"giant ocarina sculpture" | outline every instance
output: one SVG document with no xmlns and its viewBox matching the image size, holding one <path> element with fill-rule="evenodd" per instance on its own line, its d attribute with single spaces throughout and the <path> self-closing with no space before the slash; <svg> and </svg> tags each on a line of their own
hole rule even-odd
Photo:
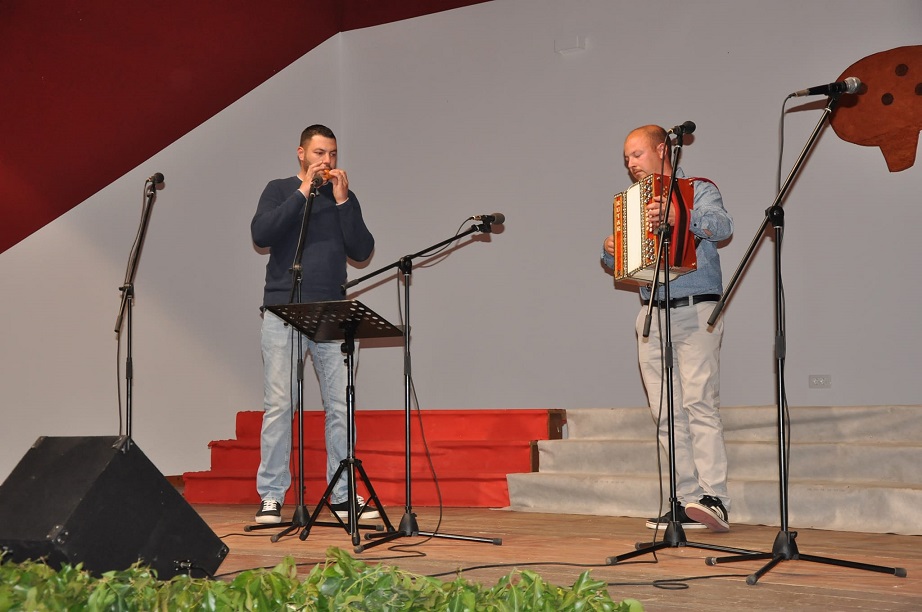
<svg viewBox="0 0 922 612">
<path fill-rule="evenodd" d="M 905 46 L 870 55 L 848 67 L 837 80 L 852 76 L 856 77 L 863 83 L 857 94 L 843 96 L 830 121 L 835 133 L 842 139 L 859 145 L 879 147 L 891 172 L 898 172 L 909 168 L 914 164 L 922 122 L 922 46 Z"/>
</svg>

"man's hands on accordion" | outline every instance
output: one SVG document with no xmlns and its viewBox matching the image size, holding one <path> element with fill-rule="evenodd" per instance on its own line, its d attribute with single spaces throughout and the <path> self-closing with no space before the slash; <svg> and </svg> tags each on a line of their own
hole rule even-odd
<svg viewBox="0 0 922 612">
<path fill-rule="evenodd" d="M 648 224 L 648 231 L 655 232 L 658 228 L 661 222 L 663 203 L 663 198 L 657 195 L 645 206 Z M 606 253 L 613 256 L 615 255 L 615 249 L 614 234 L 607 236 L 603 243 L 603 248 Z M 674 206 L 670 207 L 668 217 L 670 225 L 674 225 L 676 212 Z"/>
<path fill-rule="evenodd" d="M 662 222 L 662 211 L 664 207 L 662 196 L 656 196 L 645 206 L 648 224 L 648 231 L 655 232 Z M 670 206 L 669 210 L 668 221 L 669 225 L 674 225 L 675 221 L 675 206 Z"/>
</svg>

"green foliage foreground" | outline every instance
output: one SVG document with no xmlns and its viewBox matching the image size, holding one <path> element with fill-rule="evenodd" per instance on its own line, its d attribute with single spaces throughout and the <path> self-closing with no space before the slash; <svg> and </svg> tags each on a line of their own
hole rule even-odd
<svg viewBox="0 0 922 612">
<path fill-rule="evenodd" d="M 40 562 L 0 563 L 0 612 L 11 610 L 83 611 L 228 610 L 407 611 L 418 610 L 479 611 L 595 611 L 640 612 L 643 607 L 635 600 L 613 601 L 607 592 L 605 583 L 591 579 L 588 572 L 582 573 L 571 588 L 551 586 L 533 572 L 522 570 L 503 577 L 492 587 L 482 586 L 459 577 L 451 582 L 415 575 L 384 564 L 370 565 L 354 559 L 340 548 L 329 548 L 325 563 L 316 565 L 303 581 L 298 579 L 296 562 L 289 557 L 273 569 L 246 570 L 230 582 L 176 576 L 168 581 L 160 581 L 150 569 L 136 565 L 124 571 L 107 572 L 100 578 L 93 577 L 80 566 L 65 565 L 56 570 Z"/>
</svg>

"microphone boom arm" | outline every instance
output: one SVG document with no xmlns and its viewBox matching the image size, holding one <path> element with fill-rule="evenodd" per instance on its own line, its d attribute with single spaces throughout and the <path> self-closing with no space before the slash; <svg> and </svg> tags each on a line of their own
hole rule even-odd
<svg viewBox="0 0 922 612">
<path fill-rule="evenodd" d="M 459 239 L 476 232 L 488 233 L 492 233 L 492 224 L 488 223 L 474 224 L 467 230 L 410 255 L 406 255 L 394 262 L 357 279 L 352 280 L 342 285 L 341 288 L 344 294 L 350 288 L 391 269 L 403 268 L 410 261 L 414 259 L 425 255 L 431 251 L 436 250 Z"/>
<path fill-rule="evenodd" d="M 828 121 L 841 94 L 835 93 L 829 97 L 827 104 L 821 116 L 784 182 L 771 206 L 766 211 L 762 222 L 738 267 L 715 306 L 707 322 L 709 326 L 713 326 L 717 320 L 726 303 L 732 294 L 737 283 L 750 260 L 755 249 L 761 241 L 763 234 L 769 223 L 775 221 L 779 216 L 783 218 L 783 212 L 780 208 L 786 194 L 818 137 Z"/>
</svg>

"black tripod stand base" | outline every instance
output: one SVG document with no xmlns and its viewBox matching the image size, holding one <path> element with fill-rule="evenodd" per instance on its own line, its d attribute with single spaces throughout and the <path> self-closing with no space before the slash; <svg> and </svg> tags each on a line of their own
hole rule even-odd
<svg viewBox="0 0 922 612">
<path fill-rule="evenodd" d="M 713 565 L 743 561 L 770 559 L 769 563 L 747 577 L 746 582 L 750 585 L 756 584 L 759 579 L 782 561 L 797 560 L 819 563 L 894 575 L 898 577 L 907 577 L 905 568 L 874 565 L 824 557 L 800 554 L 795 540 L 797 532 L 781 530 L 775 538 L 772 552 L 753 553 L 721 558 L 709 557 L 705 560 L 707 565 Z"/>
<path fill-rule="evenodd" d="M 291 521 L 287 521 L 276 523 L 264 523 L 253 525 L 246 525 L 243 531 L 248 532 L 261 530 L 293 527 L 296 529 L 287 529 L 279 534 L 273 535 L 270 541 L 277 542 L 279 538 L 284 536 L 307 523 L 308 513 L 305 506 L 301 505 L 296 507 Z"/>
<path fill-rule="evenodd" d="M 365 534 L 365 539 L 373 541 L 363 546 L 358 544 L 355 548 L 355 552 L 362 552 L 367 549 L 405 537 L 414 537 L 418 536 L 436 538 L 492 544 L 497 546 L 502 545 L 502 538 L 488 538 L 433 532 L 423 532 L 419 531 L 415 513 L 407 512 L 402 516 L 398 529 L 389 533 L 379 534 Z"/>
<path fill-rule="evenodd" d="M 285 521 L 277 523 L 269 523 L 250 525 L 244 526 L 244 532 L 257 531 L 271 529 L 284 529 L 280 532 L 269 537 L 271 542 L 276 543 L 282 538 L 305 527 L 309 524 L 324 527 L 341 527 L 342 523 L 334 522 L 309 521 L 309 513 L 305 505 L 296 507 L 291 521 Z M 379 531 L 385 529 L 380 525 L 368 525 L 358 524 L 361 529 L 375 529 Z"/>
<path fill-rule="evenodd" d="M 342 527 L 350 536 L 353 546 L 358 546 L 360 541 L 360 529 L 372 528 L 378 531 L 385 529 L 392 530 L 392 526 L 360 460 L 355 458 L 350 446 L 349 458 L 342 460 L 311 516 L 307 518 L 299 535 L 300 540 L 305 541 L 309 535 L 311 528 L 315 525 Z M 326 506 L 333 513 L 329 500 L 335 486 L 341 477 L 345 477 L 347 481 L 348 497 L 347 501 L 348 517 L 345 522 L 337 516 L 337 523 L 325 523 L 317 522 L 317 518 L 322 509 Z M 377 525 L 371 526 L 359 523 L 363 511 L 370 506 L 376 508 L 384 527 Z M 359 507 L 357 502 L 355 477 L 356 471 L 369 492 L 369 499 L 364 506 Z M 350 410 L 350 419 L 355 418 Z"/>
<path fill-rule="evenodd" d="M 672 548 L 685 547 L 719 551 L 733 553 L 740 555 L 751 554 L 753 551 L 709 544 L 705 543 L 689 542 L 685 539 L 684 529 L 679 521 L 669 521 L 666 526 L 663 538 L 660 542 L 636 543 L 634 551 L 620 555 L 606 558 L 606 565 L 613 565 L 644 554 L 652 553 L 665 548 Z"/>
</svg>

